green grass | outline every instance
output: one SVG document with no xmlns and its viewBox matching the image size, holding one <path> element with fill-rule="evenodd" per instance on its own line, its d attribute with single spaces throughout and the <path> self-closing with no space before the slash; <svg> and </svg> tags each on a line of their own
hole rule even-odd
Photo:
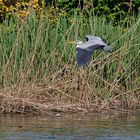
<svg viewBox="0 0 140 140">
<path fill-rule="evenodd" d="M 28 83 L 40 83 L 46 80 L 47 82 L 54 83 L 54 88 L 58 80 L 63 83 L 63 88 L 61 88 L 61 99 L 63 94 L 66 94 L 65 99 L 77 100 L 81 102 L 86 100 L 87 104 L 100 103 L 104 105 L 106 102 L 121 99 L 125 99 L 126 96 L 129 101 L 129 107 L 131 107 L 131 101 L 134 102 L 136 107 L 139 106 L 139 102 L 140 98 L 139 94 L 140 90 L 139 86 L 140 84 L 140 24 L 140 18 L 135 19 L 135 17 L 132 18 L 127 28 L 122 25 L 114 26 L 110 23 L 107 23 L 104 17 L 91 16 L 87 18 L 81 15 L 75 13 L 69 21 L 65 16 L 60 16 L 56 24 L 52 24 L 47 13 L 46 11 L 45 15 L 41 15 L 39 20 L 33 12 L 29 17 L 22 20 L 15 17 L 10 18 L 9 20 L 5 20 L 0 26 L 0 85 L 1 89 L 13 86 L 22 86 Z M 100 51 L 96 51 L 89 66 L 83 70 L 77 68 L 75 63 L 76 57 L 75 46 L 68 44 L 68 41 L 79 39 L 84 39 L 85 34 L 92 34 L 106 38 L 113 48 L 113 53 L 107 53 Z"/>
</svg>

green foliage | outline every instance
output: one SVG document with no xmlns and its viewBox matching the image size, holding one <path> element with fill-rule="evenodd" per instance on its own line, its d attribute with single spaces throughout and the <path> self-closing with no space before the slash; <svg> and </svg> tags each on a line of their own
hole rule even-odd
<svg viewBox="0 0 140 140">
<path fill-rule="evenodd" d="M 140 0 L 132 0 L 134 1 L 126 0 L 90 0 L 92 1 L 86 0 L 62 0 L 36 0 L 32 1 L 32 4 L 30 0 L 18 1 L 16 0 L 12 1 L 4 0 L 0 0 L 0 7 L 1 5 L 0 12 L 0 16 L 1 20 L 4 19 L 5 16 L 14 12 L 15 13 L 21 16 L 28 15 L 27 9 L 32 5 L 33 5 L 34 8 L 38 10 L 39 8 L 39 4 L 42 8 L 42 2 L 46 3 L 47 8 L 49 7 L 50 18 L 56 14 L 57 15 L 62 15 L 62 13 L 66 15 L 70 16 L 74 14 L 74 11 L 79 11 L 84 13 L 84 16 L 89 16 L 88 13 L 88 11 L 94 9 L 95 14 L 101 16 L 105 16 L 108 21 L 111 20 L 114 24 L 115 26 L 119 22 L 126 24 L 127 22 L 133 14 L 137 15 L 139 10 L 140 4 Z M 54 19 L 59 17 L 55 15 Z M 121 18 L 121 22 L 120 20 Z"/>
<path fill-rule="evenodd" d="M 133 12 L 130 9 L 129 5 L 126 5 L 129 4 L 129 3 L 126 4 L 125 1 L 126 0 L 117 0 L 119 1 L 113 0 L 108 1 L 102 0 L 97 0 L 97 3 L 95 5 L 95 13 L 99 15 L 105 15 L 108 20 L 110 20 L 115 24 L 117 24 L 118 20 L 119 22 L 121 18 L 121 22 L 126 22 L 130 19 L 128 19 L 128 14 L 129 16 L 130 12 Z"/>
<path fill-rule="evenodd" d="M 129 0 L 95 0 L 90 1 L 88 0 L 79 0 L 81 1 L 73 0 L 74 1 L 68 0 L 60 0 L 55 2 L 56 6 L 60 8 L 61 9 L 63 9 L 68 12 L 70 16 L 75 9 L 77 9 L 77 7 L 86 14 L 89 10 L 94 9 L 95 14 L 102 16 L 106 16 L 107 20 L 111 20 L 115 25 L 118 24 L 118 21 L 119 23 L 121 18 L 121 22 L 126 24 L 127 22 L 134 13 L 137 15 L 139 10 L 140 2 L 140 0 L 133 0 L 132 2 Z"/>
</svg>

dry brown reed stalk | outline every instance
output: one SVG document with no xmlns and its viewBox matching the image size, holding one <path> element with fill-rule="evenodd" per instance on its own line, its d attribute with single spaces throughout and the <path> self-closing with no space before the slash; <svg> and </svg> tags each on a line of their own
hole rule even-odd
<svg viewBox="0 0 140 140">
<path fill-rule="evenodd" d="M 127 98 L 127 110 L 132 109 L 137 109 L 137 106 L 139 106 L 139 101 L 137 98 L 139 89 L 124 91 L 119 87 L 115 85 L 112 95 L 108 95 L 112 90 L 114 83 L 106 80 L 102 77 L 100 77 L 100 73 L 98 73 L 99 69 L 93 69 L 90 67 L 76 72 L 72 72 L 72 70 L 66 71 L 63 73 L 63 77 L 59 76 L 63 71 L 61 70 L 53 75 L 51 79 L 49 78 L 39 82 L 34 82 L 34 84 L 30 83 L 23 84 L 18 86 L 6 88 L 0 91 L 0 111 L 7 113 L 39 113 L 62 112 L 100 112 L 103 110 L 109 110 L 107 111 L 113 110 L 126 109 L 122 105 L 126 96 Z M 103 83 L 103 88 L 99 89 L 97 82 Z M 103 66 L 99 68 L 101 70 L 105 67 Z M 122 95 L 124 96 L 122 99 Z"/>
<path fill-rule="evenodd" d="M 45 84 L 43 85 L 37 86 L 37 87 L 29 85 L 22 88 L 22 92 L 20 89 L 20 93 L 17 94 L 18 90 L 18 88 L 11 89 L 7 89 L 0 94 L 1 98 L 0 109 L 1 112 L 8 113 L 38 113 L 36 112 L 43 113 L 47 113 L 51 111 L 59 111 L 57 112 L 64 111 L 62 112 L 69 111 L 75 112 L 80 111 L 86 111 L 78 104 L 72 104 L 71 101 L 63 101 L 63 98 L 57 94 L 62 94 L 62 91 L 56 87 L 59 86 L 55 84 L 55 87 L 50 85 Z M 73 96 L 72 98 L 74 98 Z"/>
</svg>

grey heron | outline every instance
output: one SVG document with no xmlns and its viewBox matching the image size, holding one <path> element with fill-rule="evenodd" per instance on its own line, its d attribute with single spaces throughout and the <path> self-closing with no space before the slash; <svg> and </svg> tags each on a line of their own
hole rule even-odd
<svg viewBox="0 0 140 140">
<path fill-rule="evenodd" d="M 88 65 L 91 59 L 92 55 L 94 51 L 94 50 L 99 49 L 110 52 L 112 51 L 112 47 L 107 44 L 105 40 L 105 39 L 95 36 L 89 35 L 87 35 L 85 36 L 86 40 L 85 42 L 81 41 L 78 41 L 72 42 L 76 44 L 76 49 L 77 53 L 76 55 L 77 63 L 78 67 L 83 67 Z"/>
</svg>

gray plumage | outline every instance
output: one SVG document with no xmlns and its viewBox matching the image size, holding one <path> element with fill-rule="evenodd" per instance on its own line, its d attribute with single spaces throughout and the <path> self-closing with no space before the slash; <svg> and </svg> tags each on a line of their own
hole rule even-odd
<svg viewBox="0 0 140 140">
<path fill-rule="evenodd" d="M 75 44 L 77 44 L 76 48 L 77 54 L 76 58 L 77 60 L 78 67 L 82 67 L 88 65 L 89 61 L 90 62 L 92 55 L 94 51 L 94 50 L 99 49 L 101 49 L 105 51 L 110 51 L 110 52 L 112 51 L 112 47 L 107 45 L 106 42 L 107 41 L 103 41 L 105 40 L 99 37 L 88 35 L 85 36 L 85 37 L 87 41 L 83 43 L 84 42 L 79 41 Z"/>
</svg>

